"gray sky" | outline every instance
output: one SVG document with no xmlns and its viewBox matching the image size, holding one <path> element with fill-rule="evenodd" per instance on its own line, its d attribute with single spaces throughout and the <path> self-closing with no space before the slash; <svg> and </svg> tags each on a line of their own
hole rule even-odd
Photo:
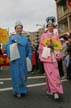
<svg viewBox="0 0 71 108">
<path fill-rule="evenodd" d="M 29 31 L 33 31 L 37 29 L 38 27 L 37 28 L 36 24 L 42 24 L 40 25 L 46 24 L 46 21 L 45 21 L 48 16 L 56 16 L 56 9 L 55 0 L 0 0 L 0 27 L 6 27 L 8 28 L 9 26 L 10 31 L 14 31 L 13 26 L 14 28 L 15 22 L 20 21 L 23 23 L 24 29 L 24 30 Z"/>
</svg>

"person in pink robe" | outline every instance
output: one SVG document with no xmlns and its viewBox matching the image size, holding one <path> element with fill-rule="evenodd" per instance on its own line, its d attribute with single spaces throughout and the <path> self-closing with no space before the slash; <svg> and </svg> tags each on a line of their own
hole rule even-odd
<svg viewBox="0 0 71 108">
<path fill-rule="evenodd" d="M 54 26 L 53 23 L 48 23 L 47 25 L 48 31 L 42 34 L 40 38 L 39 47 L 39 57 L 40 59 L 43 63 L 46 76 L 47 91 L 46 93 L 49 94 L 53 95 L 54 99 L 59 99 L 59 94 L 63 94 L 63 90 L 62 83 L 60 79 L 60 77 L 58 67 L 57 60 L 61 58 L 61 53 L 55 54 L 53 50 L 51 53 L 51 56 L 50 56 L 46 58 L 42 57 L 42 53 L 44 46 L 41 42 L 45 39 L 49 38 L 52 37 L 50 38 L 54 38 L 58 40 L 59 40 L 59 39 L 58 35 L 53 33 Z M 53 49 L 51 48 L 50 48 L 51 50 Z M 61 52 L 60 50 L 59 52 Z"/>
</svg>

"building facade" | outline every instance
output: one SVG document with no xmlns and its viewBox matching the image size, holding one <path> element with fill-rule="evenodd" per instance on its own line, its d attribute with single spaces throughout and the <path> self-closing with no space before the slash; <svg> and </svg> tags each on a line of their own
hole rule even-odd
<svg viewBox="0 0 71 108">
<path fill-rule="evenodd" d="M 41 28 L 36 31 L 34 32 L 29 32 L 30 36 L 29 34 L 29 38 L 31 41 L 32 45 L 37 45 L 39 43 L 39 39 L 42 33 L 44 33 L 44 28 Z"/>
<path fill-rule="evenodd" d="M 60 36 L 64 36 L 66 33 L 70 33 L 71 31 L 71 8 L 68 7 L 66 3 L 66 1 L 67 0 L 64 0 L 65 3 L 62 4 L 62 0 L 55 0 L 56 2 L 57 14 L 58 28 L 59 34 Z"/>
</svg>

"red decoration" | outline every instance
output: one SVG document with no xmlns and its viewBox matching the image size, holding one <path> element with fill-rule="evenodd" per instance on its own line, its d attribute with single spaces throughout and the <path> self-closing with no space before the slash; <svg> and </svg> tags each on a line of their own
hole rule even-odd
<svg viewBox="0 0 71 108">
<path fill-rule="evenodd" d="M 67 0 L 67 7 L 71 8 L 71 0 Z"/>
<path fill-rule="evenodd" d="M 10 65 L 10 61 L 8 57 L 6 56 L 8 55 L 0 55 L 0 66 L 9 66 Z"/>
</svg>

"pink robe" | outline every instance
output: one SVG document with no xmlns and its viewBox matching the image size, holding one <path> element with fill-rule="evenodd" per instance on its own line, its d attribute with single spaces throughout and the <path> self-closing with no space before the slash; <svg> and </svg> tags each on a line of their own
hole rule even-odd
<svg viewBox="0 0 71 108">
<path fill-rule="evenodd" d="M 50 37 L 49 32 L 46 32 L 48 33 L 44 33 L 40 38 L 39 49 L 39 57 L 42 62 L 43 62 L 44 68 L 46 74 L 46 78 L 47 82 L 46 80 L 47 84 L 47 88 L 52 94 L 55 93 L 63 94 L 63 90 L 62 85 L 60 78 L 59 72 L 58 68 L 57 59 L 61 58 L 61 53 L 57 55 L 54 54 L 54 58 L 57 60 L 54 62 L 52 61 L 52 57 L 51 56 L 47 58 L 43 58 L 42 55 L 42 51 L 44 46 L 41 44 L 41 41 L 49 37 Z M 58 40 L 59 40 L 59 37 L 55 34 L 54 33 L 52 37 Z"/>
</svg>

